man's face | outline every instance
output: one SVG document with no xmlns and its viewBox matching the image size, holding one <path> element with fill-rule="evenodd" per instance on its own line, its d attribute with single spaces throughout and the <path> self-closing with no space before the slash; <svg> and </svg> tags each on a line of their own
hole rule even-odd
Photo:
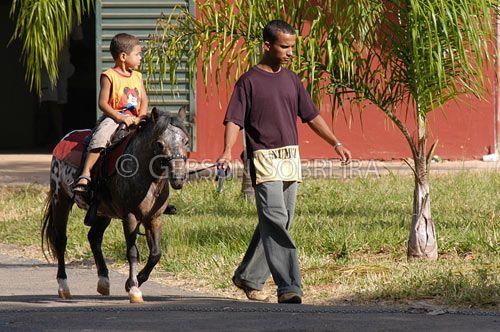
<svg viewBox="0 0 500 332">
<path fill-rule="evenodd" d="M 288 33 L 278 32 L 278 38 L 272 44 L 266 41 L 264 44 L 264 50 L 273 61 L 282 65 L 288 65 L 293 55 L 293 49 L 295 45 L 296 41 L 296 35 L 286 34 Z"/>
</svg>

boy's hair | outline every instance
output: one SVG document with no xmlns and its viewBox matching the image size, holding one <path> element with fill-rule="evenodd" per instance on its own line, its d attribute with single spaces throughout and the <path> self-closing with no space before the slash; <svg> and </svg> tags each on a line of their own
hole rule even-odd
<svg viewBox="0 0 500 332">
<path fill-rule="evenodd" d="M 140 44 L 140 40 L 136 37 L 132 35 L 125 33 L 121 33 L 116 35 L 115 35 L 111 41 L 110 46 L 110 51 L 112 55 L 114 60 L 116 60 L 122 52 L 128 54 L 132 51 L 134 47 Z"/>
<path fill-rule="evenodd" d="M 286 34 L 295 35 L 296 33 L 293 27 L 286 22 L 281 20 L 271 20 L 266 26 L 263 31 L 263 37 L 264 41 L 269 41 L 267 42 L 273 43 L 277 40 L 279 32 L 285 33 Z"/>
</svg>

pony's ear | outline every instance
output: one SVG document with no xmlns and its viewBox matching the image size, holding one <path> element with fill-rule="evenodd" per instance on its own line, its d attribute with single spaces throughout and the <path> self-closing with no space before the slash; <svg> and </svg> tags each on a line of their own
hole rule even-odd
<svg viewBox="0 0 500 332">
<path fill-rule="evenodd" d="M 185 105 L 183 106 L 179 109 L 178 116 L 181 121 L 185 121 L 186 119 L 187 111 L 188 107 Z"/>
<path fill-rule="evenodd" d="M 155 122 L 156 122 L 160 114 L 160 112 L 158 108 L 154 107 L 153 108 L 151 112 L 151 117 L 154 123 Z"/>
</svg>

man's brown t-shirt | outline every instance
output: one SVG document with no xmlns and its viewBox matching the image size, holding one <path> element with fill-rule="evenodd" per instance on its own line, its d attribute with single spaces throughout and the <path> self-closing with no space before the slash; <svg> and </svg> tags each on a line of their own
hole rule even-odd
<svg viewBox="0 0 500 332">
<path fill-rule="evenodd" d="M 245 129 L 247 142 L 248 157 L 252 159 L 254 164 L 257 168 L 257 183 L 275 180 L 300 180 L 300 158 L 298 154 L 298 136 L 296 122 L 298 117 L 304 122 L 308 122 L 315 118 L 319 113 L 313 102 L 296 74 L 285 68 L 276 73 L 271 73 L 254 66 L 249 71 L 242 75 L 236 84 L 223 123 L 232 122 Z M 299 173 L 297 178 L 290 174 L 287 160 L 299 160 L 298 169 L 294 170 Z M 280 168 L 269 172 L 269 167 Z"/>
</svg>

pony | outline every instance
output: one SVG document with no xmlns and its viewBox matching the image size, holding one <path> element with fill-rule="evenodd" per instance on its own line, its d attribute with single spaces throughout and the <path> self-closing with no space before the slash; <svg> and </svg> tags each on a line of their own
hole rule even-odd
<svg viewBox="0 0 500 332">
<path fill-rule="evenodd" d="M 186 164 L 188 149 L 188 134 L 184 123 L 186 116 L 186 110 L 183 106 L 175 117 L 154 108 L 144 123 L 130 138 L 123 152 L 116 162 L 116 172 L 103 176 L 99 183 L 100 197 L 96 215 L 88 232 L 88 238 L 97 269 L 98 278 L 97 292 L 103 295 L 109 295 L 110 289 L 109 274 L 101 248 L 104 233 L 112 218 L 121 219 L 126 243 L 126 254 L 129 265 L 129 275 L 125 285 L 131 303 L 140 303 L 144 301 L 140 286 L 148 279 L 151 272 L 161 257 L 161 241 L 162 223 L 160 217 L 168 205 L 169 185 L 174 189 L 181 189 L 187 177 Z M 53 154 L 50 173 L 50 189 L 47 199 L 42 225 L 42 250 L 48 246 L 53 257 L 57 259 L 58 268 L 57 272 L 58 292 L 59 298 L 66 299 L 71 297 L 65 269 L 65 253 L 67 241 L 67 226 L 69 213 L 74 203 L 83 209 L 89 210 L 89 201 L 80 195 L 74 195 L 71 186 L 79 174 L 80 167 L 69 163 Z M 140 225 L 144 226 L 149 252 L 147 262 L 141 271 L 136 271 L 139 254 L 136 243 Z"/>
</svg>

